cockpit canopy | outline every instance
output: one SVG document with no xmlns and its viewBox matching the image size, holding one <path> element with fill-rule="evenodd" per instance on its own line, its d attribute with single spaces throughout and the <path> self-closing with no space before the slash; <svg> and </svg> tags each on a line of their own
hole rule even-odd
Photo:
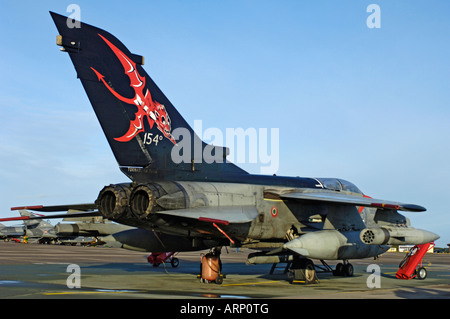
<svg viewBox="0 0 450 319">
<path fill-rule="evenodd" d="M 357 187 L 352 183 L 342 179 L 330 178 L 317 178 L 317 179 L 323 187 L 325 189 L 337 191 L 347 191 L 356 193 L 363 194 L 359 189 L 358 187 Z"/>
</svg>

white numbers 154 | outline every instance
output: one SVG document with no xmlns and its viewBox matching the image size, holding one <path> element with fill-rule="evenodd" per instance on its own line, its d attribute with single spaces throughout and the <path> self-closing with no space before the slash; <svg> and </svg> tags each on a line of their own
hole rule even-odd
<svg viewBox="0 0 450 319">
<path fill-rule="evenodd" d="M 153 136 L 153 133 L 145 133 L 143 142 L 144 144 L 149 145 L 153 143 L 156 147 L 158 143 L 158 142 L 163 139 L 163 136 L 159 134 L 157 134 Z"/>
</svg>

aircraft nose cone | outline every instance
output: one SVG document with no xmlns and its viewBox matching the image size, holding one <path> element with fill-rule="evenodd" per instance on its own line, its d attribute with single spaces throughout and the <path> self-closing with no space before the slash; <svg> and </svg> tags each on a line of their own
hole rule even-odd
<svg viewBox="0 0 450 319">
<path fill-rule="evenodd" d="M 424 230 L 418 230 L 420 231 L 420 235 L 418 237 L 419 241 L 415 244 L 419 244 L 430 243 L 440 238 L 440 236 L 430 231 Z"/>
<path fill-rule="evenodd" d="M 440 238 L 440 236 L 432 232 L 428 231 L 426 231 L 425 238 L 427 238 L 427 242 L 432 242 Z"/>
<path fill-rule="evenodd" d="M 283 246 L 284 249 L 288 249 L 298 253 L 299 254 L 305 256 L 309 256 L 309 254 L 308 250 L 304 249 L 303 241 L 302 238 L 297 238 L 283 245 Z"/>
</svg>

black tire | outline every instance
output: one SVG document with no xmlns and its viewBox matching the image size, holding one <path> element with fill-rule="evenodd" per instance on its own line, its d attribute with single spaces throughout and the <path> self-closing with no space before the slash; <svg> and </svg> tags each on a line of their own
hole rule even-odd
<svg viewBox="0 0 450 319">
<path fill-rule="evenodd" d="M 301 259 L 296 264 L 294 270 L 294 280 L 301 281 L 307 284 L 315 283 L 317 281 L 317 277 L 315 269 L 314 264 L 311 259 Z"/>
<path fill-rule="evenodd" d="M 354 269 L 352 265 L 353 264 L 348 263 L 346 264 L 345 264 L 343 268 L 343 272 L 344 276 L 348 277 L 352 277 L 354 273 Z"/>
<path fill-rule="evenodd" d="M 334 272 L 333 270 L 333 275 L 336 276 L 343 276 L 344 272 L 344 264 L 342 263 L 338 263 L 336 266 Z"/>
<path fill-rule="evenodd" d="M 417 278 L 420 280 L 424 280 L 427 276 L 427 272 L 426 268 L 422 267 L 416 270 Z"/>
<path fill-rule="evenodd" d="M 171 259 L 171 266 L 174 268 L 178 267 L 179 263 L 179 259 L 174 257 L 174 258 Z"/>
<path fill-rule="evenodd" d="M 314 283 L 316 279 L 316 271 L 313 263 L 310 259 L 309 262 L 310 263 L 306 263 L 305 268 L 305 280 L 308 284 L 310 283 Z"/>
</svg>

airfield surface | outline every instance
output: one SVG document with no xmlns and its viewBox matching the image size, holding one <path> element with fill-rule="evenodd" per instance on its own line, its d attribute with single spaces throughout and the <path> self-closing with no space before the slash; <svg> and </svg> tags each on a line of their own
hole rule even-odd
<svg viewBox="0 0 450 319">
<path fill-rule="evenodd" d="M 354 277 L 336 277 L 329 273 L 318 273 L 319 284 L 310 285 L 292 284 L 288 275 L 283 273 L 282 264 L 273 274 L 269 274 L 272 265 L 244 265 L 249 251 L 243 248 L 238 252 L 234 249 L 222 249 L 223 272 L 227 275 L 222 285 L 201 283 L 197 278 L 200 266 L 200 252 L 178 253 L 180 265 L 173 269 L 169 263 L 155 267 L 148 263 L 146 258 L 149 253 L 130 251 L 117 248 L 24 244 L 0 242 L 0 298 L 84 298 L 108 299 L 115 298 L 212 299 L 232 298 L 237 299 L 267 298 L 358 299 L 408 299 L 417 298 L 450 299 L 450 254 L 427 254 L 423 259 L 428 271 L 428 277 L 424 280 L 400 280 L 395 277 L 399 262 L 403 259 L 405 253 L 386 253 L 377 260 L 370 259 L 352 260 L 355 271 Z M 80 288 L 68 288 L 76 283 L 73 270 L 68 265 L 79 265 L 79 279 Z M 375 278 L 369 265 L 378 265 L 381 272 L 379 277 Z M 379 288 L 367 287 L 378 284 Z M 329 262 L 334 266 L 335 262 Z"/>
</svg>

